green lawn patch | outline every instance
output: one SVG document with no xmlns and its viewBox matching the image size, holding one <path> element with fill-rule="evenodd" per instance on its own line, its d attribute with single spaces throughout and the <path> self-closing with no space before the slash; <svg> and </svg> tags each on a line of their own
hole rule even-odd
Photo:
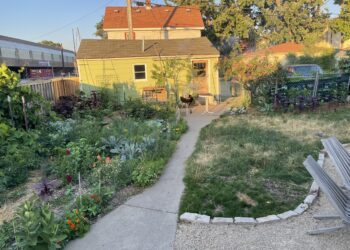
<svg viewBox="0 0 350 250">
<path fill-rule="evenodd" d="M 321 145 L 319 136 L 337 135 L 342 141 L 349 141 L 348 123 L 350 119 L 349 110 L 345 109 L 336 112 L 312 114 L 283 114 L 267 116 L 261 114 L 224 117 L 212 123 L 202 130 L 194 152 L 187 163 L 186 175 L 184 180 L 186 187 L 179 212 L 193 212 L 215 216 L 241 216 L 258 217 L 283 212 L 294 208 L 305 198 L 311 183 L 311 178 L 303 166 L 302 161 L 310 154 L 317 158 Z"/>
</svg>

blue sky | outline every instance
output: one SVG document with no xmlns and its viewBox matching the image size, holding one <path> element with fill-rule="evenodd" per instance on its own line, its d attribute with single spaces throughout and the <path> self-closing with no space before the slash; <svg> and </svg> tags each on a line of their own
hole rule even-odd
<svg viewBox="0 0 350 250">
<path fill-rule="evenodd" d="M 100 20 L 104 13 L 104 6 L 118 6 L 125 5 L 125 0 L 7 0 L 1 2 L 0 29 L 0 35 L 4 35 L 31 41 L 38 42 L 42 40 L 51 40 L 57 42 L 63 43 L 64 48 L 69 49 L 73 49 L 72 29 L 78 27 L 80 32 L 81 38 L 96 38 L 93 34 L 95 31 L 95 24 Z M 339 7 L 332 5 L 333 0 L 329 0 L 327 5 L 331 13 L 339 13 Z M 152 2 L 162 3 L 162 0 L 152 0 Z"/>
</svg>

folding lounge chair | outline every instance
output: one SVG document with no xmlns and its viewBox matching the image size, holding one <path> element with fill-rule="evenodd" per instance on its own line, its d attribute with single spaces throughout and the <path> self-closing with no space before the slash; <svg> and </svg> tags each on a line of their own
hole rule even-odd
<svg viewBox="0 0 350 250">
<path fill-rule="evenodd" d="M 330 157 L 333 163 L 342 179 L 344 185 L 346 189 L 350 190 L 350 154 L 339 141 L 335 136 L 325 139 L 321 140 L 322 143 Z"/>
<path fill-rule="evenodd" d="M 304 165 L 308 171 L 320 187 L 325 194 L 328 199 L 336 210 L 340 216 L 316 216 L 313 218 L 320 219 L 338 218 L 340 217 L 343 221 L 344 225 L 335 227 L 322 228 L 315 230 L 309 231 L 308 234 L 314 235 L 323 233 L 332 232 L 343 228 L 350 227 L 350 200 L 348 196 L 344 192 L 328 175 L 318 164 L 313 158 L 312 156 L 308 156 L 306 160 L 304 161 Z"/>
</svg>

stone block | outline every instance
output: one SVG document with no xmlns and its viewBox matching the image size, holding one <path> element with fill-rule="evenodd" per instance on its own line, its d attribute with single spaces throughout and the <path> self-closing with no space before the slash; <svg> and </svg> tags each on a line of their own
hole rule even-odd
<svg viewBox="0 0 350 250">
<path fill-rule="evenodd" d="M 203 215 L 195 213 L 190 213 L 186 212 L 180 216 L 180 220 L 186 222 L 204 223 L 208 224 L 209 222 L 210 224 L 210 217 L 206 215 Z"/>
<path fill-rule="evenodd" d="M 237 224 L 256 224 L 257 222 L 254 218 L 250 217 L 235 217 L 234 219 L 234 223 Z"/>
<path fill-rule="evenodd" d="M 312 185 L 311 185 L 309 193 L 312 194 L 318 194 L 319 190 L 319 185 L 315 182 L 317 181 L 313 181 Z"/>
<path fill-rule="evenodd" d="M 304 203 L 310 205 L 312 204 L 317 196 L 315 194 L 311 194 L 309 195 L 304 199 Z"/>
<path fill-rule="evenodd" d="M 308 204 L 302 203 L 298 205 L 297 208 L 293 211 L 300 215 L 301 214 L 307 210 L 309 206 L 307 205 Z"/>
<path fill-rule="evenodd" d="M 233 218 L 219 217 L 214 217 L 211 222 L 214 224 L 232 224 L 233 222 Z"/>
<path fill-rule="evenodd" d="M 290 210 L 283 213 L 279 214 L 276 215 L 280 218 L 283 219 L 287 219 L 291 217 L 299 215 L 295 212 Z"/>
<path fill-rule="evenodd" d="M 278 216 L 274 215 L 269 215 L 265 217 L 261 217 L 256 219 L 258 223 L 266 223 L 271 222 L 278 221 L 281 219 Z"/>
</svg>

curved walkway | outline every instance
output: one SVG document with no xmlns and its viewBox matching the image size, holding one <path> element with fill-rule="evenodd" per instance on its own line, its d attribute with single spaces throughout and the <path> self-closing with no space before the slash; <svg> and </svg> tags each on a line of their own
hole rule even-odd
<svg viewBox="0 0 350 250">
<path fill-rule="evenodd" d="M 182 193 L 184 189 L 183 181 L 185 161 L 192 153 L 201 128 L 205 126 L 220 115 L 224 109 L 226 105 L 218 105 L 213 108 L 214 114 L 210 115 L 200 115 L 203 111 L 202 107 L 195 109 L 193 114 L 186 117 L 189 127 L 188 132 L 182 136 L 178 144 L 177 149 L 169 161 L 162 176 L 157 183 L 140 194 L 133 197 L 124 204 L 102 218 L 97 223 L 93 225 L 90 231 L 84 238 L 75 240 L 68 245 L 66 249 L 101 250 L 123 249 L 152 250 L 173 249 L 175 239 L 177 224 L 178 210 Z"/>
</svg>

